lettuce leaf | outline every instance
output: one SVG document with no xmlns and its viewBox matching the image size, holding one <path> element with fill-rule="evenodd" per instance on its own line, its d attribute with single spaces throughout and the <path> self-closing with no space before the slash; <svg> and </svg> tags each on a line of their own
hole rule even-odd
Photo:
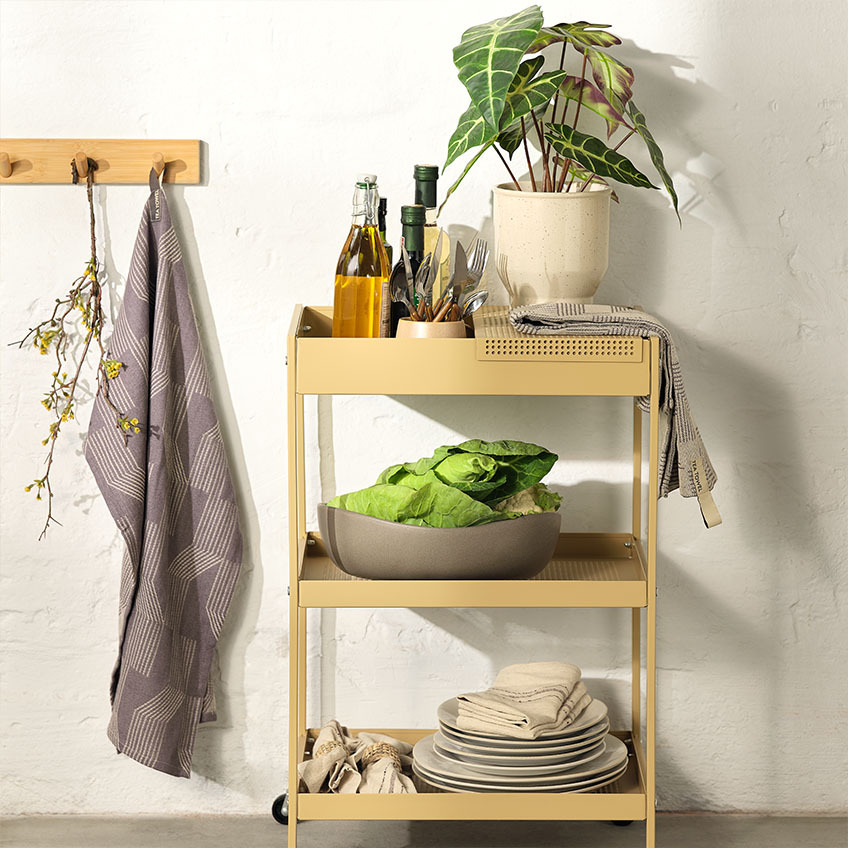
<svg viewBox="0 0 848 848">
<path fill-rule="evenodd" d="M 401 523 L 443 528 L 454 528 L 483 524 L 508 518 L 506 514 L 494 510 L 456 489 L 441 482 L 432 473 L 426 480 L 422 477 L 414 477 L 411 481 L 415 487 L 395 484 L 380 484 L 361 490 L 336 497 L 329 502 L 327 506 L 339 508 L 382 519 Z"/>
<path fill-rule="evenodd" d="M 514 440 L 487 441 L 472 439 L 457 445 L 442 445 L 431 456 L 387 467 L 379 476 L 374 486 L 334 498 L 328 505 L 387 520 L 438 527 L 459 527 L 516 517 L 527 512 L 554 511 L 559 507 L 560 497 L 539 483 L 556 462 L 557 456 L 541 446 Z M 504 501 L 526 491 L 522 504 L 529 506 L 524 512 L 502 506 Z"/>
</svg>

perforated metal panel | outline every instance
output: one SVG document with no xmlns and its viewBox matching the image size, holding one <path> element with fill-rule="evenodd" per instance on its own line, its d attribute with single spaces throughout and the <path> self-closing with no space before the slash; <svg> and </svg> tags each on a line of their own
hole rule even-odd
<svg viewBox="0 0 848 848">
<path fill-rule="evenodd" d="M 476 359 L 481 360 L 522 361 L 625 361 L 638 362 L 642 360 L 642 339 L 625 337 L 551 336 L 531 336 L 519 333 L 513 328 L 508 319 L 509 307 L 497 306 L 484 306 L 474 314 L 474 325 L 476 341 Z"/>
</svg>

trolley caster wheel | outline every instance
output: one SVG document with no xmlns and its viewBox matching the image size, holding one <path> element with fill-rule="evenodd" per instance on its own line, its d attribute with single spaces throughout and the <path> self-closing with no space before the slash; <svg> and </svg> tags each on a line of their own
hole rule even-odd
<svg viewBox="0 0 848 848">
<path fill-rule="evenodd" d="M 612 825 L 620 827 L 625 827 L 629 826 L 633 824 L 633 820 L 612 820 L 611 823 Z"/>
<path fill-rule="evenodd" d="M 271 810 L 273 818 L 280 824 L 284 825 L 288 825 L 289 820 L 288 813 L 288 796 L 286 792 L 276 798 L 273 803 Z"/>
</svg>

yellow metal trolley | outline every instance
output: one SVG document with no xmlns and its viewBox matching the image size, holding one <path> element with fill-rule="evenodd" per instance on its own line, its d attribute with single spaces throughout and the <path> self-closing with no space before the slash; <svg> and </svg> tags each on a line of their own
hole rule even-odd
<svg viewBox="0 0 848 848">
<path fill-rule="evenodd" d="M 508 326 L 504 307 L 484 307 L 475 315 L 475 339 L 332 339 L 332 308 L 296 306 L 287 341 L 290 564 L 289 792 L 275 801 L 275 818 L 288 823 L 288 848 L 297 846 L 297 822 L 318 820 L 646 820 L 646 847 L 655 847 L 656 538 L 659 399 L 658 340 L 654 338 L 518 337 Z M 318 730 L 306 728 L 306 609 L 355 607 L 559 607 L 631 608 L 632 612 L 631 726 L 614 731 L 628 745 L 630 763 L 617 782 L 583 794 L 529 793 L 447 793 L 418 782 L 419 794 L 385 795 L 325 795 L 299 792 L 297 765 L 309 756 Z M 650 397 L 648 467 L 647 537 L 642 540 L 642 414 L 634 402 L 633 435 L 632 533 L 562 533 L 552 562 L 533 580 L 452 581 L 366 580 L 351 577 L 333 566 L 318 534 L 305 528 L 304 395 L 393 395 L 609 396 Z M 645 733 L 642 737 L 641 624 L 643 609 L 646 616 Z M 414 744 L 433 730 L 375 729 Z M 424 357 L 429 368 L 419 368 Z"/>
</svg>

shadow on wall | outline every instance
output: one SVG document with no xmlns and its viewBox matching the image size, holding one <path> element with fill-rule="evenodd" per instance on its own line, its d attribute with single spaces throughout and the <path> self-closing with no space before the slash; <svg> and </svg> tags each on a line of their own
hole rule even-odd
<svg viewBox="0 0 848 848">
<path fill-rule="evenodd" d="M 246 754 L 241 739 L 238 746 L 228 738 L 226 758 L 222 753 L 223 730 L 247 726 L 244 677 L 246 648 L 256 629 L 262 591 L 262 576 L 260 554 L 260 527 L 251 489 L 237 421 L 218 340 L 215 319 L 209 300 L 205 277 L 192 221 L 185 199 L 183 185 L 168 185 L 168 200 L 184 255 L 193 303 L 197 317 L 223 439 L 226 446 L 240 518 L 243 541 L 242 569 L 217 647 L 217 654 L 211 674 L 217 705 L 217 722 L 211 725 L 201 725 L 196 738 L 192 771 L 208 779 L 226 785 L 231 781 L 226 766 L 245 762 Z"/>
</svg>

